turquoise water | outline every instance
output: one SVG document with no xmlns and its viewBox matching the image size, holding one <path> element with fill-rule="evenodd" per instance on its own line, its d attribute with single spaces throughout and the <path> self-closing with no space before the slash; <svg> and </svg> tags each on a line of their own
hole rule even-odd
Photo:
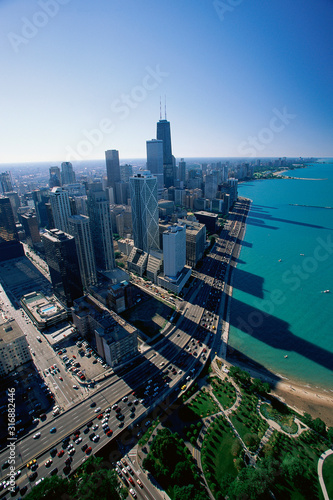
<svg viewBox="0 0 333 500">
<path fill-rule="evenodd" d="M 247 221 L 246 234 L 233 281 L 233 297 L 231 304 L 229 344 L 274 373 L 306 384 L 333 389 L 333 209 L 303 207 L 289 205 L 295 204 L 333 207 L 333 160 L 331 164 L 313 164 L 304 169 L 289 171 L 287 175 L 308 179 L 319 178 L 324 180 L 277 179 L 253 181 L 239 185 L 239 195 L 248 197 L 253 201 Z M 331 293 L 322 293 L 328 289 Z"/>
</svg>

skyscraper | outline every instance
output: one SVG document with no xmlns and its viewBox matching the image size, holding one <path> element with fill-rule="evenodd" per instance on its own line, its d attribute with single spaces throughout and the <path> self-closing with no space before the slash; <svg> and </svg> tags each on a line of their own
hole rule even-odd
<svg viewBox="0 0 333 500">
<path fill-rule="evenodd" d="M 115 188 L 115 183 L 121 181 L 121 176 L 119 160 L 119 152 L 116 150 L 107 150 L 105 153 L 106 160 L 107 182 L 107 186 L 110 187 Z"/>
<path fill-rule="evenodd" d="M 0 200 L 0 261 L 2 261 L 24 256 L 24 250 L 23 246 L 19 241 L 18 235 L 16 227 L 15 222 L 12 206 L 10 201 L 8 197 L 1 197 Z"/>
<path fill-rule="evenodd" d="M 94 250 L 93 247 L 91 234 L 89 217 L 82 215 L 75 215 L 68 217 L 69 233 L 74 236 L 80 271 L 81 279 L 84 288 L 90 288 L 88 287 L 97 283 L 97 279 Z"/>
<path fill-rule="evenodd" d="M 75 172 L 73 171 L 73 167 L 71 163 L 69 162 L 63 162 L 61 165 L 61 175 L 62 185 L 75 183 Z"/>
<path fill-rule="evenodd" d="M 83 290 L 78 259 L 74 237 L 57 229 L 53 229 L 42 234 L 42 241 L 44 245 L 45 253 L 52 283 L 55 294 L 66 307 L 72 307 L 73 301 L 83 295 Z"/>
<path fill-rule="evenodd" d="M 163 233 L 163 246 L 164 268 L 164 275 L 172 278 L 176 277 L 184 267 L 186 263 L 186 225 L 179 225 L 175 224 Z"/>
<path fill-rule="evenodd" d="M 163 141 L 161 140 L 154 139 L 146 141 L 147 155 L 147 168 L 157 179 L 157 183 L 158 191 L 163 190 L 164 184 L 163 159 Z"/>
<path fill-rule="evenodd" d="M 61 187 L 54 187 L 50 193 L 50 201 L 55 228 L 59 229 L 64 232 L 68 234 L 68 218 L 71 214 L 69 195 L 68 192 Z"/>
<path fill-rule="evenodd" d="M 135 247 L 147 252 L 151 249 L 159 249 L 159 237 L 158 214 L 157 179 L 148 170 L 133 176 L 130 179 L 130 192 L 132 211 L 133 235 L 134 243 Z"/>
<path fill-rule="evenodd" d="M 113 242 L 113 233 L 111 219 L 111 215 L 107 193 L 102 190 L 102 183 L 96 183 L 88 184 L 87 189 L 87 207 L 90 220 L 90 224 L 97 268 L 104 270 L 110 270 L 114 269 L 116 265 L 115 262 Z"/>
<path fill-rule="evenodd" d="M 8 171 L 7 171 L 0 174 L 0 182 L 1 192 L 4 193 L 13 191 L 13 185 L 11 177 L 11 173 Z"/>
<path fill-rule="evenodd" d="M 170 122 L 165 119 L 160 119 L 157 123 L 157 139 L 163 141 L 163 158 L 164 180 L 164 184 L 166 188 L 174 185 L 174 159 L 172 155 L 171 138 L 170 126 Z"/>
<path fill-rule="evenodd" d="M 184 183 L 186 182 L 186 163 L 182 157 L 179 163 L 179 170 L 178 168 L 179 176 L 179 180 Z"/>
<path fill-rule="evenodd" d="M 50 177 L 49 180 L 49 187 L 52 188 L 57 186 L 61 186 L 61 176 L 59 167 L 55 166 L 49 168 Z"/>
</svg>

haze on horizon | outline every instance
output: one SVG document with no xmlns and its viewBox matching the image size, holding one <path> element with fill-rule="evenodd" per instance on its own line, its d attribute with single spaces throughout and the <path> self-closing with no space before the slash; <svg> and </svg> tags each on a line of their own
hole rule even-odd
<svg viewBox="0 0 333 500">
<path fill-rule="evenodd" d="M 331 94 L 333 83 L 332 46 L 333 3 L 329 0 L 308 1 L 262 0 L 169 1 L 121 2 L 114 0 L 102 0 L 93 4 L 87 0 L 3 0 L 0 4 L 2 78 L 1 106 L 3 119 L 0 126 L 2 141 L 0 163 L 64 160 L 83 160 L 103 158 L 105 149 L 118 149 L 121 158 L 144 158 L 146 154 L 146 140 L 156 138 L 156 123 L 160 116 L 160 96 L 162 96 L 162 115 L 164 119 L 164 95 L 167 100 L 167 118 L 171 123 L 173 154 L 177 157 L 294 157 L 303 156 L 332 157 L 333 109 Z"/>
</svg>

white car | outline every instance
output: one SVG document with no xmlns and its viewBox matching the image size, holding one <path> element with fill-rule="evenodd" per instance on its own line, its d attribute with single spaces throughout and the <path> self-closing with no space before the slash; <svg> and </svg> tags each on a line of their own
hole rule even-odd
<svg viewBox="0 0 333 500">
<path fill-rule="evenodd" d="M 33 435 L 33 439 L 38 439 L 41 435 L 40 431 L 39 433 L 38 431 L 37 433 Z"/>
<path fill-rule="evenodd" d="M 96 431 L 98 428 L 98 424 L 95 424 L 92 428 L 92 430 Z"/>
<path fill-rule="evenodd" d="M 132 498 L 137 498 L 136 492 L 135 492 L 133 488 L 130 488 L 129 493 L 130 491 L 130 494 L 134 497 Z"/>
<path fill-rule="evenodd" d="M 98 434 L 94 436 L 93 436 L 92 440 L 93 442 L 97 442 L 99 439 L 99 435 Z"/>
<path fill-rule="evenodd" d="M 75 445 L 76 443 L 77 445 L 81 443 L 82 442 L 82 438 L 80 437 L 75 441 Z"/>
<path fill-rule="evenodd" d="M 94 411 L 95 413 L 99 413 L 101 410 L 100 406 L 99 408 L 98 406 Z"/>
</svg>

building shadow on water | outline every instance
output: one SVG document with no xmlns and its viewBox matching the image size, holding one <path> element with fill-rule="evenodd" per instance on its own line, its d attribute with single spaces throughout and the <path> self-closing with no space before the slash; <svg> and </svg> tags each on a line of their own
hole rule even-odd
<svg viewBox="0 0 333 500">
<path fill-rule="evenodd" d="M 237 267 L 233 270 L 234 281 L 233 279 L 233 287 L 248 294 L 250 294 L 261 299 L 265 298 L 264 297 L 264 291 L 263 287 L 264 283 L 264 279 L 259 276 L 244 270 Z"/>
<path fill-rule="evenodd" d="M 283 350 L 286 355 L 294 352 L 332 371 L 333 363 L 333 353 L 313 343 L 294 335 L 290 330 L 290 325 L 284 321 L 271 314 L 266 313 L 245 303 L 240 301 L 233 297 L 231 303 L 230 324 L 236 328 L 275 349 Z M 265 305 L 267 305 L 274 310 L 273 302 Z"/>
</svg>

